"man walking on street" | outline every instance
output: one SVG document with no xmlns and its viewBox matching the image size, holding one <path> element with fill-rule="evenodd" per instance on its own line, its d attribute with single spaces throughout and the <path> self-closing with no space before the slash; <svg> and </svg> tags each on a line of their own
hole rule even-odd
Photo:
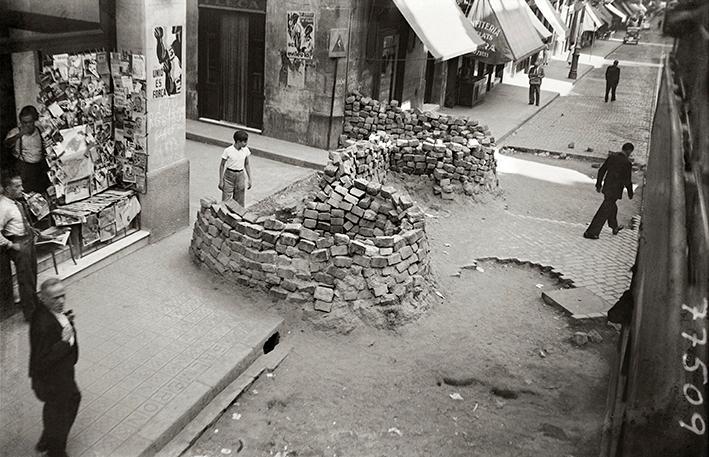
<svg viewBox="0 0 709 457">
<path fill-rule="evenodd" d="M 604 199 L 586 231 L 583 236 L 589 239 L 598 239 L 602 228 L 606 221 L 611 229 L 615 236 L 625 227 L 617 223 L 617 206 L 616 201 L 622 198 L 623 188 L 627 189 L 629 199 L 633 199 L 632 174 L 632 165 L 629 158 L 634 149 L 633 143 L 624 143 L 621 153 L 612 153 L 604 162 L 599 170 L 596 185 L 596 191 L 604 194 Z"/>
<path fill-rule="evenodd" d="M 611 101 L 616 101 L 616 89 L 619 82 L 620 68 L 618 67 L 619 61 L 615 60 L 611 66 L 607 67 L 605 75 L 606 82 L 605 97 L 605 102 L 608 102 L 609 91 L 611 94 Z"/>
<path fill-rule="evenodd" d="M 539 106 L 540 96 L 540 87 L 543 79 L 545 75 L 542 66 L 533 63 L 528 72 L 529 84 L 529 105 L 536 104 L 536 106 Z"/>
<path fill-rule="evenodd" d="M 21 199 L 23 191 L 22 179 L 15 173 L 9 173 L 2 176 L 1 182 L 4 194 L 0 196 L 0 305 L 5 306 L 12 306 L 13 300 L 13 283 L 10 262 L 14 263 L 22 307 L 25 320 L 29 322 L 35 307 L 37 278 L 37 263 L 34 242 L 34 232 L 28 220 L 28 212 Z"/>
<path fill-rule="evenodd" d="M 75 381 L 75 365 L 78 359 L 78 342 L 74 325 L 74 316 L 71 310 L 64 312 L 65 290 L 61 280 L 51 277 L 41 285 L 40 296 L 40 304 L 33 314 L 30 329 L 30 356 L 29 373 L 32 383 L 32 387 L 38 399 L 44 403 L 42 416 L 43 422 L 43 431 L 35 449 L 39 452 L 46 452 L 49 457 L 67 457 L 66 446 L 68 436 L 78 411 L 81 395 Z"/>
</svg>

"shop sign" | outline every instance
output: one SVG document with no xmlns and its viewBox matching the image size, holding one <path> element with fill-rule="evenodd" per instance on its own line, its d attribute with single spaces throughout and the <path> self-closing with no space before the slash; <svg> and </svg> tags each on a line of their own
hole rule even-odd
<svg viewBox="0 0 709 457">
<path fill-rule="evenodd" d="M 474 4 L 469 16 L 475 30 L 485 43 L 477 48 L 472 54 L 477 60 L 493 65 L 501 64 L 511 60 L 511 51 L 504 32 L 494 10 L 488 1 L 479 1 Z"/>
<path fill-rule="evenodd" d="M 262 13 L 266 11 L 266 0 L 199 0 L 199 6 L 239 10 L 250 12 L 260 12 Z"/>
<path fill-rule="evenodd" d="M 510 60 L 508 56 L 509 51 L 506 45 L 504 36 L 500 27 L 494 23 L 483 20 L 475 20 L 473 23 L 474 28 L 478 34 L 483 40 L 484 44 L 480 46 L 472 53 L 477 59 L 490 64 L 499 64 Z"/>
</svg>

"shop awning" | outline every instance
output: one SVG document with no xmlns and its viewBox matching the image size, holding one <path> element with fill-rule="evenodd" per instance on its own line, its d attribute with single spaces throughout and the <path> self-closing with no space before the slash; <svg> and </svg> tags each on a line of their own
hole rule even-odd
<svg viewBox="0 0 709 457">
<path fill-rule="evenodd" d="M 610 12 L 620 18 L 623 23 L 627 20 L 627 15 L 624 13 L 619 9 L 612 3 L 607 3 L 605 6 Z"/>
<path fill-rule="evenodd" d="M 605 24 L 596 14 L 593 9 L 588 3 L 585 7 L 584 22 L 584 26 L 583 31 L 589 31 L 593 30 L 594 31 L 601 27 Z M 589 28 L 586 26 L 591 26 L 594 28 Z"/>
<path fill-rule="evenodd" d="M 613 22 L 613 15 L 606 9 L 601 5 L 603 4 L 599 4 L 592 8 L 597 17 L 603 21 L 610 26 Z"/>
<path fill-rule="evenodd" d="M 468 15 L 476 31 L 485 42 L 484 46 L 472 53 L 476 59 L 489 64 L 500 64 L 510 61 L 519 61 L 543 49 L 544 45 L 537 30 L 525 9 L 528 8 L 524 0 L 477 0 L 473 5 Z"/>
<path fill-rule="evenodd" d="M 47 52 L 57 51 L 66 52 L 103 47 L 111 48 L 115 42 L 115 19 L 112 24 L 105 19 L 103 12 L 103 2 L 98 5 L 101 22 L 92 22 L 64 17 L 47 15 L 17 10 L 4 10 L 0 18 L 0 29 L 15 29 L 22 32 L 18 34 L 11 33 L 7 36 L 0 38 L 0 54 L 40 50 Z"/>
<path fill-rule="evenodd" d="M 633 4 L 623 1 L 619 2 L 625 9 L 628 13 L 629 16 L 635 16 L 639 14 L 640 12 L 639 8 L 638 8 Z"/>
<path fill-rule="evenodd" d="M 455 0 L 438 0 L 434 1 L 426 0 L 393 0 L 395 4 L 416 34 L 426 47 L 429 52 L 437 59 L 446 60 L 473 52 L 484 43 L 471 24 L 457 5 Z"/>
<path fill-rule="evenodd" d="M 552 28 L 554 32 L 563 37 L 568 36 L 569 30 L 564 23 L 559 14 L 554 8 L 548 0 L 534 0 L 535 4 Z"/>
<path fill-rule="evenodd" d="M 549 30 L 544 25 L 538 18 L 529 6 L 525 4 L 525 8 L 534 27 L 539 34 L 541 39 L 544 40 L 551 37 L 554 34 Z"/>
</svg>

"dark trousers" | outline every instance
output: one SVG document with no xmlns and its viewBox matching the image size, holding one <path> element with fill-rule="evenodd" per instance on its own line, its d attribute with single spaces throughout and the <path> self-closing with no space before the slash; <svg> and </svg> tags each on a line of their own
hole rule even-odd
<svg viewBox="0 0 709 457">
<path fill-rule="evenodd" d="M 25 192 L 30 192 L 45 193 L 50 183 L 46 173 L 48 169 L 44 159 L 37 163 L 28 163 L 17 159 L 16 168 L 22 179 L 23 185 Z"/>
<path fill-rule="evenodd" d="M 48 457 L 66 457 L 66 444 L 70 430 L 76 418 L 81 399 L 81 395 L 73 379 L 70 385 L 60 388 L 45 382 L 33 381 L 33 388 L 38 399 L 44 402 L 42 415 L 43 423 L 43 431 L 37 446 L 47 449 Z"/>
<path fill-rule="evenodd" d="M 605 196 L 603 201 L 592 220 L 586 231 L 586 235 L 598 236 L 602 230 L 603 226 L 607 221 L 610 228 L 615 230 L 618 226 L 617 217 L 617 205 L 616 203 L 617 199 Z"/>
<path fill-rule="evenodd" d="M 10 262 L 14 263 L 23 313 L 25 318 L 29 320 L 36 306 L 37 274 L 37 266 L 36 253 L 33 241 L 31 237 L 27 237 L 22 241 L 16 241 L 21 247 L 19 251 L 9 248 L 0 248 L 0 303 L 4 306 L 11 306 L 13 301 L 13 289 L 12 274 L 10 266 Z"/>
<path fill-rule="evenodd" d="M 607 81 L 606 83 L 605 96 L 605 101 L 607 102 L 608 101 L 609 91 L 611 94 L 611 101 L 615 101 L 616 99 L 616 87 L 617 89 L 618 82 L 611 82 Z"/>
<path fill-rule="evenodd" d="M 540 97 L 540 85 L 538 84 L 530 84 L 529 89 L 529 104 L 533 104 L 539 105 Z"/>
</svg>

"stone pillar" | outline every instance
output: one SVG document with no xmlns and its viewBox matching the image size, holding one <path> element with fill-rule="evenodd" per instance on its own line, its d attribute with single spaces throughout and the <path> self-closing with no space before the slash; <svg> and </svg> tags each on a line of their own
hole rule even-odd
<svg viewBox="0 0 709 457">
<path fill-rule="evenodd" d="M 155 241 L 171 234 L 188 225 L 189 221 L 189 163 L 185 155 L 185 103 L 186 81 L 183 73 L 180 93 L 169 96 L 155 96 L 155 92 L 163 78 L 158 70 L 162 67 L 156 52 L 157 42 L 154 33 L 156 26 L 165 29 L 165 43 L 169 48 L 174 40 L 172 33 L 173 27 L 182 26 L 181 67 L 185 67 L 186 54 L 185 50 L 186 0 L 116 0 L 116 32 L 118 49 L 139 52 L 145 55 L 147 79 L 147 138 L 148 156 L 147 193 L 141 196 L 142 211 L 141 220 L 143 228 L 151 232 L 151 240 Z"/>
</svg>

